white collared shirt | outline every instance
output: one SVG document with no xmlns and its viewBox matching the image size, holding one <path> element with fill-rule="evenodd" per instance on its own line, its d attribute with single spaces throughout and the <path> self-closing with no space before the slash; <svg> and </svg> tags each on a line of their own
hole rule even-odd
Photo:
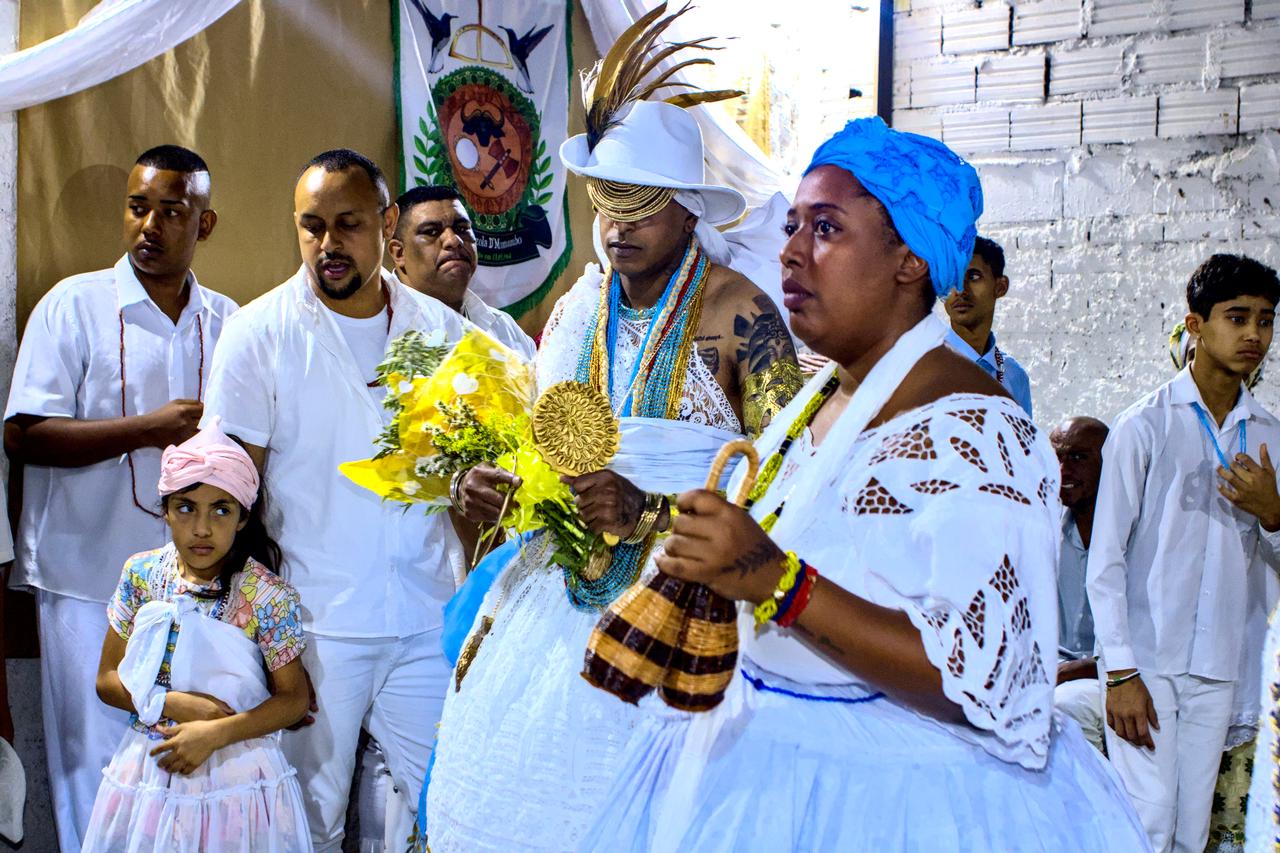
<svg viewBox="0 0 1280 853">
<path fill-rule="evenodd" d="M 1193 405 L 1205 406 L 1188 368 L 1124 412 L 1112 428 L 1103 450 L 1103 464 L 1089 554 L 1087 587 L 1099 645 L 1106 670 L 1137 669 L 1168 676 L 1189 674 L 1209 679 L 1235 680 L 1238 676 L 1248 611 L 1266 606 L 1263 562 L 1280 566 L 1280 533 L 1266 533 L 1255 517 L 1233 506 L 1218 492 L 1218 457 Z M 1239 424 L 1246 423 L 1247 454 L 1258 461 L 1260 444 L 1280 450 L 1280 423 L 1242 387 L 1236 404 L 1216 431 L 1218 444 L 1229 459 L 1239 452 Z"/>
<path fill-rule="evenodd" d="M 443 602 L 453 593 L 454 581 L 446 551 L 447 514 L 428 516 L 422 507 L 388 502 L 349 481 L 337 470 L 340 463 L 372 457 L 373 441 L 390 416 L 368 391 L 366 373 L 358 366 L 333 317 L 313 291 L 303 267 L 292 278 L 245 306 L 229 323 L 214 358 L 205 416 L 221 415 L 225 432 L 268 450 L 264 482 L 268 528 L 284 552 L 283 574 L 301 594 L 305 629 L 312 633 L 340 637 L 405 637 L 441 626 Z M 384 271 L 393 311 L 388 341 L 413 328 L 428 334 L 439 329 L 445 341 L 457 341 L 470 324 L 438 300 L 414 292 Z"/>
<path fill-rule="evenodd" d="M 1062 535 L 1059 555 L 1057 580 L 1059 612 L 1059 648 L 1070 652 L 1073 659 L 1091 656 L 1094 650 L 1094 632 L 1093 621 L 1086 593 L 1086 581 L 1088 550 L 1084 545 L 1071 510 L 1064 508 L 1062 516 Z"/>
<path fill-rule="evenodd" d="M 483 331 L 513 351 L 526 361 L 532 361 L 536 354 L 536 347 L 531 339 L 520 327 L 513 317 L 505 312 L 491 307 L 469 289 L 463 298 L 462 311 L 463 316 Z"/>
<path fill-rule="evenodd" d="M 21 414 L 94 420 L 137 415 L 157 409 L 173 399 L 196 399 L 203 385 L 208 388 L 214 345 L 236 304 L 227 297 L 201 287 L 191 275 L 188 300 L 176 324 L 148 297 L 126 254 L 113 268 L 70 277 L 58 283 L 39 301 L 26 324 L 4 418 Z M 169 539 L 166 524 L 135 507 L 133 485 L 139 505 L 158 512 L 159 448 L 141 448 L 131 453 L 135 477 L 131 478 L 126 455 L 78 468 L 25 465 L 23 503 L 12 584 L 91 601 L 108 602 L 126 560 L 135 553 L 162 545 Z M 121 322 L 123 317 L 126 398 L 121 412 Z"/>
</svg>

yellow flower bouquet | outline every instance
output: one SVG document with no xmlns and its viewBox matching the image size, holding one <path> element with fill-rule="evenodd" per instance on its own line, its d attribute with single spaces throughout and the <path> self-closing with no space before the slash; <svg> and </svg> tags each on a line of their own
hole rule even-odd
<svg viewBox="0 0 1280 853">
<path fill-rule="evenodd" d="M 555 561 L 569 569 L 579 569 L 601 542 L 579 520 L 571 491 L 535 447 L 530 422 L 535 386 L 532 368 L 515 353 L 478 329 L 472 329 L 450 347 L 412 330 L 393 341 L 378 371 L 378 381 L 388 390 L 384 405 L 394 414 L 389 424 L 373 441 L 378 450 L 372 458 L 342 464 L 339 469 L 348 479 L 388 500 L 425 506 L 428 512 L 441 512 L 450 507 L 449 487 L 453 474 L 488 461 L 520 476 L 522 484 L 508 500 L 513 505 L 503 524 L 519 533 L 547 528 L 556 538 Z"/>
</svg>

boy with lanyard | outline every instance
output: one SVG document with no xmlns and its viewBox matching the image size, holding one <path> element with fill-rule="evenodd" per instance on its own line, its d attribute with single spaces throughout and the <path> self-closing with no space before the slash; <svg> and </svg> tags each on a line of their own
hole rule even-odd
<svg viewBox="0 0 1280 853">
<path fill-rule="evenodd" d="M 976 238 L 974 254 L 965 273 L 963 290 L 953 293 L 944 304 L 952 329 L 947 340 L 948 345 L 980 366 L 1007 390 L 1029 416 L 1033 415 L 1029 380 L 1025 371 L 1018 362 L 998 347 L 992 330 L 996 301 L 1007 294 L 1009 281 L 1005 273 L 1005 260 L 1002 248 L 992 240 L 980 236 Z"/>
<path fill-rule="evenodd" d="M 1280 498 L 1269 450 L 1280 443 L 1280 422 L 1251 396 L 1244 384 L 1270 348 L 1280 281 L 1272 269 L 1243 256 L 1213 255 L 1194 272 L 1187 286 L 1187 328 L 1196 340 L 1196 357 L 1190 367 L 1119 415 L 1106 443 L 1089 558 L 1087 587 L 1106 685 L 1107 748 L 1157 851 L 1204 849 L 1218 765 L 1229 727 L 1250 608 L 1265 607 L 1263 562 L 1280 566 Z"/>
</svg>

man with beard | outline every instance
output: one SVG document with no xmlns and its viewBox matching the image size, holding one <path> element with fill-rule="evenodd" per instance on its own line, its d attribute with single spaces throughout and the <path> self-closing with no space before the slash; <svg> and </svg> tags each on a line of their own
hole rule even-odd
<svg viewBox="0 0 1280 853">
<path fill-rule="evenodd" d="M 443 603 L 453 592 L 443 518 L 405 510 L 349 482 L 338 472 L 339 463 L 366 457 L 387 416 L 375 372 L 389 341 L 411 329 L 448 341 L 458 340 L 470 324 L 448 307 L 401 284 L 380 265 L 399 216 L 379 167 L 355 151 L 340 149 L 318 154 L 303 170 L 295 188 L 295 216 L 302 266 L 292 278 L 246 306 L 229 327 L 213 363 L 206 417 L 221 416 L 224 430 L 242 441 L 264 474 L 267 526 L 282 548 L 288 578 L 300 591 L 309 643 L 304 660 L 314 682 L 318 710 L 313 726 L 284 735 L 283 748 L 302 780 L 312 835 L 317 850 L 339 850 L 361 724 L 382 746 L 396 784 L 415 790 L 424 773 L 450 670 L 439 645 Z"/>
<path fill-rule="evenodd" d="M 42 660 L 42 703 L 47 760 L 59 843 L 63 851 L 80 850 L 103 770 L 128 724 L 128 715 L 100 703 L 94 690 L 98 658 L 84 649 L 99 647 L 107 630 L 106 608 L 128 556 L 166 541 L 168 530 L 159 513 L 160 450 L 193 436 L 202 412 L 201 396 L 210 376 L 207 363 L 235 302 L 200 286 L 190 268 L 198 244 L 212 234 L 218 218 L 210 206 L 211 178 L 205 161 L 189 149 L 165 144 L 142 153 L 128 176 L 123 224 L 126 253 L 112 268 L 74 276 L 58 283 L 38 302 L 26 325 L 6 412 L 5 447 L 11 459 L 24 464 L 24 493 L 13 585 L 35 590 Z"/>
<path fill-rule="evenodd" d="M 1063 505 L 1062 534 L 1058 567 L 1059 659 L 1054 697 L 1055 707 L 1075 719 L 1090 742 L 1098 749 L 1103 749 L 1102 702 L 1094 653 L 1093 620 L 1085 589 L 1088 549 L 1091 541 L 1094 511 L 1102 465 L 1102 448 L 1109 430 L 1104 423 L 1092 417 L 1073 417 L 1064 421 L 1051 432 L 1049 438 L 1058 459 L 1061 476 L 1060 497 Z"/>
</svg>

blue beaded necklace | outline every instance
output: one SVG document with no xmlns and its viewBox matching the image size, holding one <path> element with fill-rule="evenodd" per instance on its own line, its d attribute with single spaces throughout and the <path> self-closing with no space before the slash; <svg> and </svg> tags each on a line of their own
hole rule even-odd
<svg viewBox="0 0 1280 853">
<path fill-rule="evenodd" d="M 652 310 L 651 319 L 629 380 L 619 414 L 671 419 L 676 415 L 689 359 L 690 336 L 696 332 L 703 290 L 711 264 L 692 237 L 679 266 L 669 279 L 661 297 Z M 616 351 L 619 320 L 625 311 L 620 275 L 610 272 L 607 294 L 602 293 L 594 323 L 590 324 L 577 365 L 575 380 L 588 384 L 606 384 L 601 390 L 611 400 L 614 381 L 612 354 Z M 598 580 L 590 580 L 563 568 L 568 600 L 577 609 L 594 613 L 605 608 L 636 580 L 652 545 L 652 540 L 636 545 L 621 543 L 614 547 L 610 565 Z M 596 352 L 597 342 L 604 344 L 604 352 Z M 602 321 L 605 327 L 603 336 L 599 334 Z"/>
</svg>

